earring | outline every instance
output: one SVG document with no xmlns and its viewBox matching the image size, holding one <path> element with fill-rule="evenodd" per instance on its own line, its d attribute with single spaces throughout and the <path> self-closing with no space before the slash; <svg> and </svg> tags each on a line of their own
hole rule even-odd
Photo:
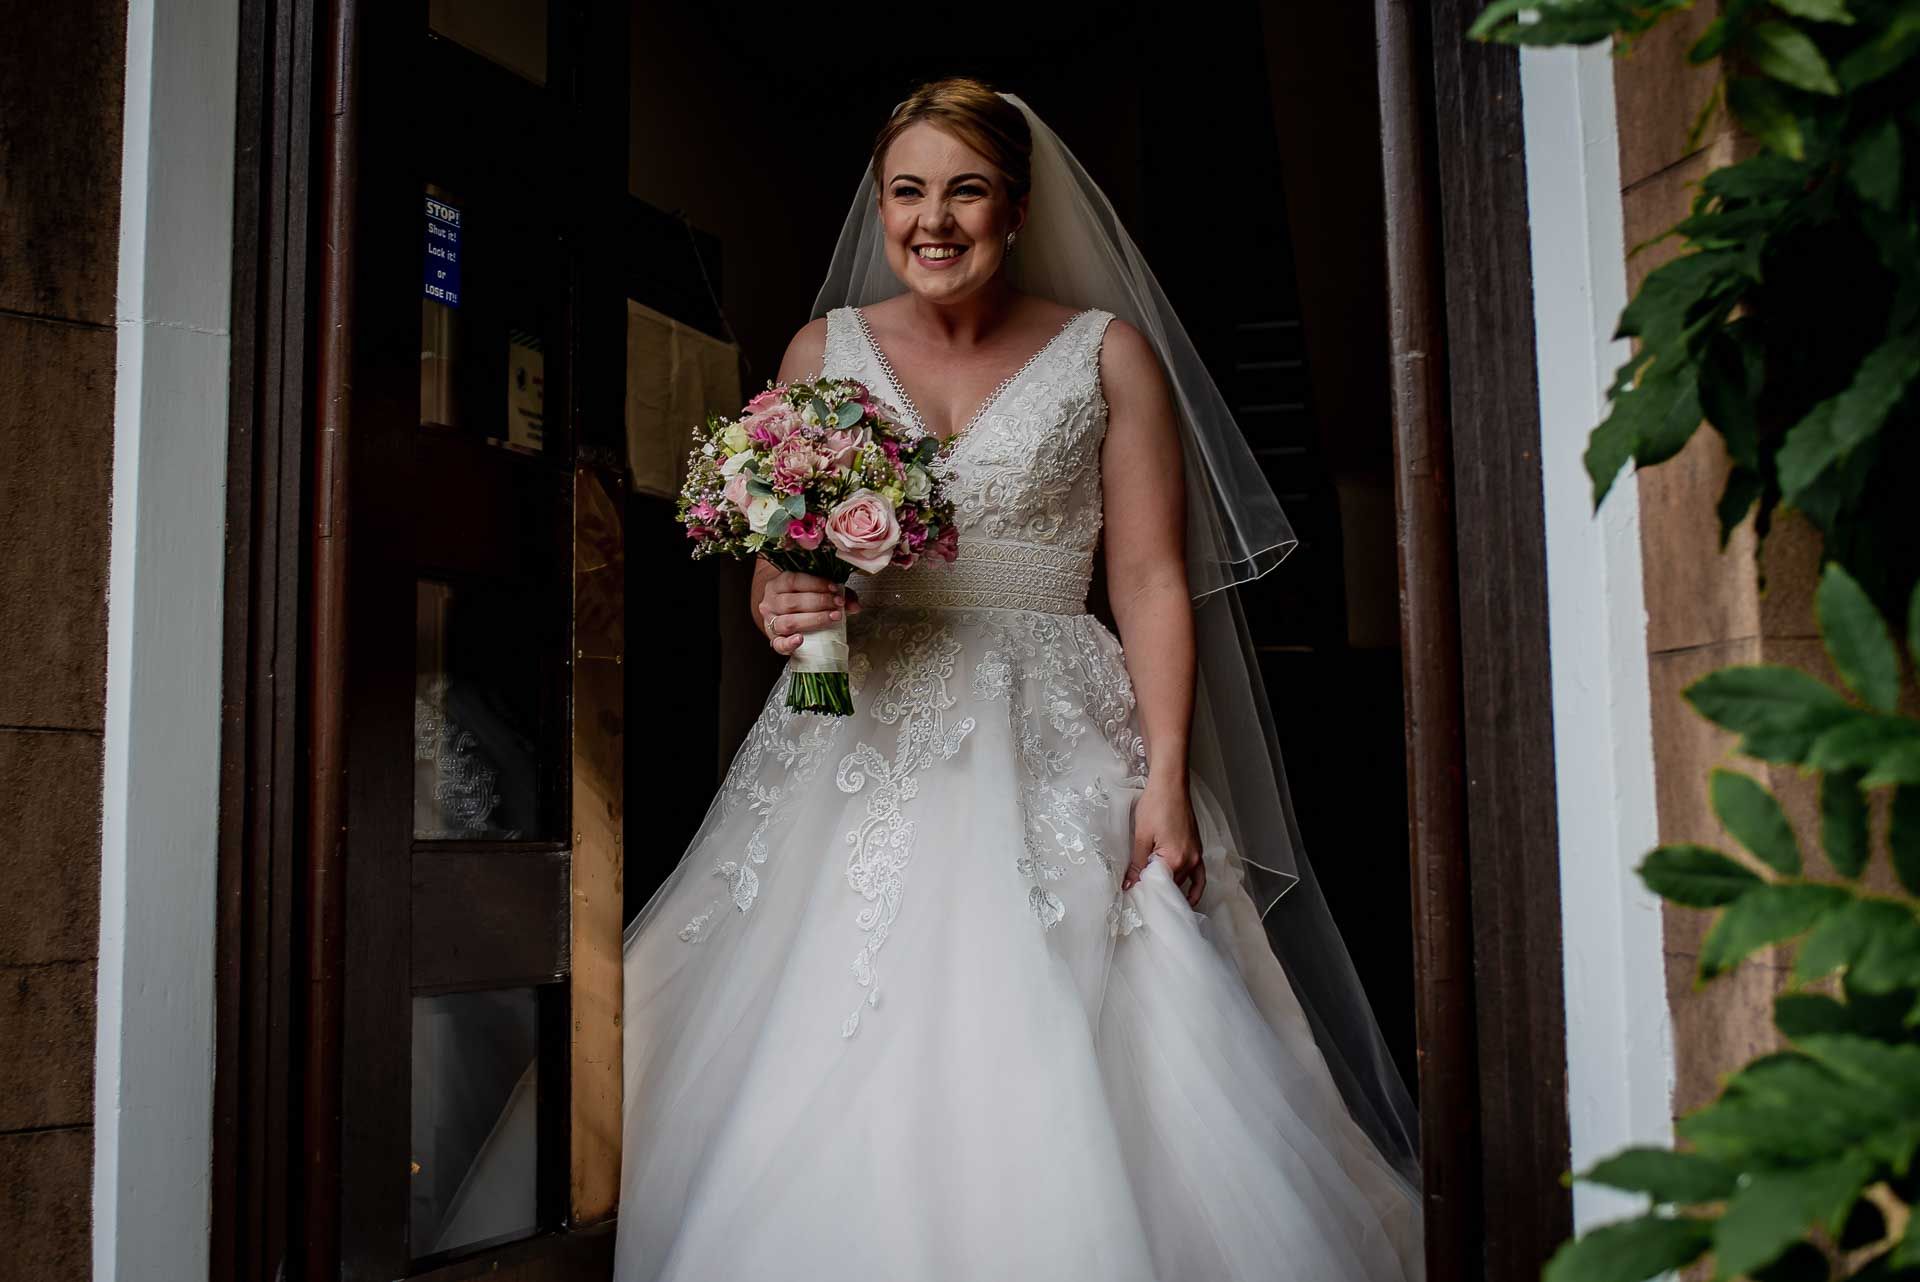
<svg viewBox="0 0 1920 1282">
<path fill-rule="evenodd" d="M 1017 234 L 1017 231 L 1011 231 L 1006 235 L 1005 242 L 1005 247 L 1007 252 L 1011 252 L 1014 247 Z"/>
</svg>

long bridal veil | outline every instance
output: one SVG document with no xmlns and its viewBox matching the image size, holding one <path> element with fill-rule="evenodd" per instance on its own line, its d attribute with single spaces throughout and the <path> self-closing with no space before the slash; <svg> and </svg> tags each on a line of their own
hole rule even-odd
<svg viewBox="0 0 1920 1282">
<path fill-rule="evenodd" d="M 1214 795 L 1227 819 L 1228 862 L 1241 874 L 1340 1092 L 1363 1131 L 1409 1182 L 1418 1184 L 1416 1113 L 1307 860 L 1291 803 L 1274 720 L 1235 587 L 1273 570 L 1297 544 L 1293 532 L 1218 388 L 1135 243 L 1105 195 L 1060 138 L 1015 94 L 1002 94 L 1025 115 L 1032 132 L 1032 192 L 1029 214 L 1007 266 L 1016 288 L 1075 306 L 1097 306 L 1133 324 L 1152 344 L 1167 376 L 1182 430 L 1187 512 L 1186 565 L 1194 606 L 1198 665 L 1190 771 Z M 881 301 L 905 288 L 887 265 L 873 178 L 868 171 L 861 180 L 812 314 Z"/>
</svg>

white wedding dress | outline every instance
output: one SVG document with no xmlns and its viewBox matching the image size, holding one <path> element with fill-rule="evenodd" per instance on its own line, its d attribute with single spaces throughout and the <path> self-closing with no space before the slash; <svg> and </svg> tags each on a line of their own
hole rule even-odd
<svg viewBox="0 0 1920 1282">
<path fill-rule="evenodd" d="M 623 1282 L 1002 1282 L 1404 1281 L 1422 1276 L 1418 1199 L 1351 1121 L 1244 887 L 1225 857 L 1231 839 L 1203 783 L 1195 797 L 1210 879 L 1196 914 L 1156 859 L 1133 890 L 1120 891 L 1146 759 L 1120 643 L 1084 606 L 1102 516 L 1100 455 L 1106 420 L 1097 363 L 1109 312 L 1084 310 L 999 389 L 939 460 L 959 510 L 960 558 L 854 578 L 863 609 L 850 620 L 855 714 L 835 719 L 785 710 L 786 676 L 773 687 L 683 863 L 649 902 L 626 938 L 624 1159 L 615 1276 Z M 831 311 L 822 376 L 860 379 L 882 399 L 910 406 L 858 312 Z"/>
</svg>

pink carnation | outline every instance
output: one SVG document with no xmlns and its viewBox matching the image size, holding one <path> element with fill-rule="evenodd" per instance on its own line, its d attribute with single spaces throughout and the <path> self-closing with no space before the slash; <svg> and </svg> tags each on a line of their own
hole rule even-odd
<svg viewBox="0 0 1920 1282">
<path fill-rule="evenodd" d="M 782 402 L 744 418 L 741 422 L 750 440 L 762 446 L 776 445 L 792 435 L 801 425 L 801 418 Z"/>
<path fill-rule="evenodd" d="M 790 436 L 775 447 L 772 455 L 773 471 L 772 485 L 778 491 L 791 494 L 799 493 L 804 489 L 806 480 L 818 470 L 819 459 L 810 443 L 799 436 Z"/>
</svg>

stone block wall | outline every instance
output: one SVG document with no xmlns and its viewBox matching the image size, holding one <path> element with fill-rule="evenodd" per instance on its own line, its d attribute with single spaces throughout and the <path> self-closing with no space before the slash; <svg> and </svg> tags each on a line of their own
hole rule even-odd
<svg viewBox="0 0 1920 1282">
<path fill-rule="evenodd" d="M 0 216 L 0 1243 L 0 1282 L 65 1282 L 90 1276 L 93 1085 L 109 523 L 116 345 L 114 332 L 126 0 L 74 0 L 53 10 L 31 0 L 0 2 Z"/>
</svg>

